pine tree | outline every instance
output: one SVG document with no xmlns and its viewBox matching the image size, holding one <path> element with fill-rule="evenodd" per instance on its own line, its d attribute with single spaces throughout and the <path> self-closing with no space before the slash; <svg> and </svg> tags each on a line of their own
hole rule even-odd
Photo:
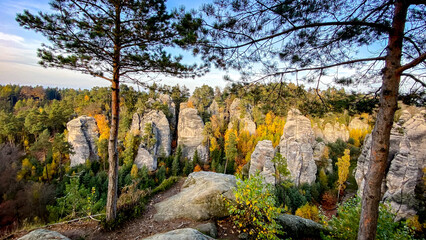
<svg viewBox="0 0 426 240">
<path fill-rule="evenodd" d="M 183 77 L 195 76 L 204 73 L 203 69 L 193 65 L 185 65 L 180 62 L 181 57 L 172 57 L 165 49 L 172 49 L 179 47 L 187 49 L 199 40 L 196 31 L 200 26 L 202 20 L 193 18 L 191 14 L 176 11 L 172 13 L 166 12 L 165 0 L 134 1 L 120 0 L 114 1 L 54 0 L 51 2 L 52 12 L 33 15 L 26 9 L 23 14 L 18 14 L 17 19 L 20 25 L 27 29 L 31 29 L 41 33 L 49 40 L 50 44 L 43 45 L 38 54 L 41 59 L 40 64 L 46 67 L 70 69 L 104 79 L 111 82 L 111 126 L 108 151 L 109 163 L 109 183 L 106 213 L 106 217 L 108 221 L 114 220 L 116 216 L 118 169 L 118 158 L 117 143 L 119 124 L 119 97 L 120 81 L 124 78 L 141 84 L 140 75 L 147 75 L 154 73 Z M 36 135 L 42 131 L 35 124 L 30 124 L 29 120 L 27 126 Z"/>
<path fill-rule="evenodd" d="M 339 73 L 339 67 L 357 68 L 353 75 L 342 78 L 336 78 L 337 83 L 350 84 L 381 79 L 379 110 L 377 114 L 376 125 L 372 133 L 371 164 L 367 174 L 362 203 L 362 211 L 358 239 L 375 239 L 376 235 L 379 203 L 381 199 L 380 187 L 385 173 L 389 150 L 390 133 L 397 105 L 400 83 L 410 83 L 413 89 L 419 88 L 424 92 L 426 82 L 422 72 L 426 58 L 424 44 L 424 29 L 426 25 L 425 10 L 425 2 L 420 0 L 379 0 L 331 1 L 327 0 L 307 1 L 261 1 L 253 0 L 239 1 L 225 0 L 205 5 L 203 9 L 206 16 L 217 19 L 205 31 L 211 41 L 209 47 L 202 48 L 206 59 L 216 60 L 216 65 L 225 68 L 232 67 L 242 72 L 242 79 L 248 81 L 273 79 L 281 83 L 291 75 L 300 73 L 307 82 L 315 79 L 320 85 L 321 77 L 329 72 Z M 363 51 L 373 47 L 376 51 Z M 265 68 L 258 68 L 261 63 Z"/>
</svg>

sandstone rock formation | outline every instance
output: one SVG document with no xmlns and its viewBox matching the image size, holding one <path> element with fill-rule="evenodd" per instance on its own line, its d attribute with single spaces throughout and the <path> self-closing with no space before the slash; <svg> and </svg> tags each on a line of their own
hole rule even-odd
<svg viewBox="0 0 426 240">
<path fill-rule="evenodd" d="M 170 125 L 172 125 L 174 129 L 175 128 L 177 123 L 176 109 L 176 105 L 175 104 L 170 96 L 171 95 L 165 94 L 160 94 L 159 99 L 162 103 L 167 105 L 168 107 L 169 112 L 173 115 L 172 116 L 170 120 Z"/>
<path fill-rule="evenodd" d="M 320 232 L 326 233 L 329 231 L 322 226 L 322 225 L 315 222 L 311 220 L 292 215 L 284 214 L 280 214 L 277 219 L 277 223 L 283 227 L 282 230 L 286 233 L 286 237 L 290 237 L 293 239 L 308 239 L 312 238 L 316 239 L 320 236 Z"/>
<path fill-rule="evenodd" d="M 196 109 L 192 108 L 185 108 L 180 110 L 179 118 L 178 123 L 178 145 L 182 146 L 182 156 L 192 160 L 195 152 L 197 150 L 201 162 L 206 163 L 208 160 L 208 149 L 203 143 L 204 138 L 203 134 L 204 124 Z"/>
<path fill-rule="evenodd" d="M 151 110 L 151 111 L 143 115 L 136 113 L 133 116 L 131 131 L 135 133 L 138 133 L 142 135 L 144 131 L 147 124 L 153 123 L 153 128 L 155 128 L 159 133 L 157 140 L 159 145 L 159 149 L 157 155 L 158 156 L 164 155 L 165 156 L 169 156 L 171 152 L 171 139 L 170 126 L 166 116 L 162 111 L 156 110 Z"/>
<path fill-rule="evenodd" d="M 157 158 L 159 155 L 159 150 L 161 146 L 161 140 L 160 131 L 153 122 L 149 122 L 144 126 L 147 127 L 141 134 L 142 139 L 138 149 L 137 155 L 134 161 L 138 168 L 142 168 L 143 166 L 147 167 L 149 171 L 155 171 L 157 168 Z"/>
<path fill-rule="evenodd" d="M 254 175 L 257 171 L 264 178 L 264 182 L 270 184 L 275 184 L 275 167 L 272 161 L 274 157 L 275 153 L 271 140 L 264 140 L 258 142 L 251 156 L 250 164 L 249 175 Z"/>
<path fill-rule="evenodd" d="M 349 140 L 349 132 L 345 125 L 337 122 L 333 123 L 335 124 L 327 123 L 326 123 L 322 132 L 323 134 L 323 140 L 327 143 L 332 143 L 340 139 L 346 142 L 347 141 Z"/>
<path fill-rule="evenodd" d="M 217 217 L 224 217 L 229 215 L 224 199 L 234 200 L 232 189 L 236 187 L 236 180 L 235 176 L 211 172 L 205 172 L 194 172 L 189 175 L 182 187 L 181 192 L 155 205 L 157 212 L 154 216 L 155 221 L 163 221 L 181 218 L 187 218 L 195 220 L 206 220 Z"/>
<path fill-rule="evenodd" d="M 147 240 L 178 240 L 176 239 L 183 240 L 213 240 L 213 238 L 209 237 L 198 231 L 194 229 L 190 228 L 182 228 L 184 229 L 180 229 L 174 230 L 164 233 L 157 234 L 153 236 L 146 238 L 143 239 Z"/>
<path fill-rule="evenodd" d="M 70 240 L 70 239 L 57 232 L 44 229 L 38 229 L 29 233 L 18 239 L 19 240 Z"/>
<path fill-rule="evenodd" d="M 213 102 L 211 104 L 208 108 L 208 112 L 212 115 L 219 115 L 219 106 L 217 102 L 215 101 L 217 100 L 213 100 Z"/>
<path fill-rule="evenodd" d="M 233 128 L 234 124 L 237 123 L 239 124 L 239 128 L 249 132 L 251 134 L 255 134 L 256 130 L 256 125 L 252 118 L 250 114 L 250 110 L 248 109 L 241 109 L 241 102 L 239 98 L 236 98 L 232 103 L 229 110 L 229 117 L 230 121 L 228 126 L 228 130 L 229 129 Z"/>
<path fill-rule="evenodd" d="M 147 134 L 145 131 L 148 125 L 152 126 L 152 133 L 155 137 L 156 140 L 154 145 L 148 147 L 143 141 L 139 147 L 137 155 L 135 159 L 135 164 L 140 168 L 145 165 L 152 171 L 157 168 L 157 158 L 160 156 L 169 156 L 171 153 L 171 138 L 170 127 L 169 122 L 166 116 L 162 111 L 156 110 L 152 110 L 143 115 L 138 113 L 134 113 L 132 121 L 131 130 L 134 134 L 138 134 L 142 137 Z"/>
<path fill-rule="evenodd" d="M 74 154 L 70 155 L 71 164 L 70 165 L 71 167 L 79 165 L 84 164 L 87 159 L 93 161 L 98 160 L 96 140 L 99 136 L 99 131 L 95 119 L 92 117 L 85 116 L 81 116 L 75 119 L 74 119 L 67 123 L 68 141 L 73 147 Z"/>
<path fill-rule="evenodd" d="M 302 115 L 299 110 L 293 109 L 288 112 L 287 119 L 279 145 L 281 155 L 286 158 L 289 171 L 290 171 L 293 182 L 297 185 L 304 183 L 314 183 L 317 169 L 313 156 L 313 150 L 315 142 L 315 137 L 312 129 L 310 120 Z"/>
<path fill-rule="evenodd" d="M 415 215 L 414 207 L 419 203 L 415 196 L 415 189 L 417 184 L 421 183 L 423 175 L 422 169 L 426 168 L 426 122 L 425 118 L 426 110 L 410 118 L 406 121 L 400 121 L 394 124 L 391 131 L 389 156 L 388 161 L 389 167 L 382 185 L 383 200 L 390 201 L 393 208 L 399 217 L 409 217 Z M 363 149 L 358 161 L 355 177 L 359 188 L 359 196 L 363 192 L 365 177 L 367 173 L 370 158 L 371 140 L 371 135 L 368 135 L 365 140 Z"/>
</svg>

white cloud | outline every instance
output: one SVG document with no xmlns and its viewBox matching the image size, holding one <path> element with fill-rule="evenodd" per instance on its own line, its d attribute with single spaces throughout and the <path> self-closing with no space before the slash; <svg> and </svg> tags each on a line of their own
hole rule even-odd
<svg viewBox="0 0 426 240">
<path fill-rule="evenodd" d="M 24 38 L 19 36 L 5 33 L 1 32 L 0 33 L 0 40 L 9 41 L 19 43 L 21 44 L 25 42 Z"/>
</svg>

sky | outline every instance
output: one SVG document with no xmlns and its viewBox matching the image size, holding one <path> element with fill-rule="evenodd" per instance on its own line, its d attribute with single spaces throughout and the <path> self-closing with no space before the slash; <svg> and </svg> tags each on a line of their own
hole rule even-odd
<svg viewBox="0 0 426 240">
<path fill-rule="evenodd" d="M 73 88 L 89 89 L 95 86 L 110 86 L 109 82 L 105 80 L 69 70 L 50 68 L 44 68 L 38 64 L 37 49 L 44 43 L 48 42 L 42 35 L 29 30 L 22 28 L 15 20 L 17 13 L 22 13 L 24 9 L 28 9 L 33 14 L 40 11 L 45 11 L 50 9 L 49 0 L 0 0 L 0 84 L 39 85 L 46 87 Z M 181 79 L 166 77 L 156 77 L 155 81 L 160 84 L 174 85 L 178 84 L 187 86 L 192 91 L 197 87 L 207 84 L 213 87 L 218 86 L 222 88 L 227 84 L 222 77 L 227 74 L 237 78 L 237 73 L 228 73 L 213 69 L 209 73 L 202 77 L 196 78 Z M 204 1 L 184 0 L 173 0 L 167 2 L 168 10 L 183 5 L 186 9 L 199 8 Z"/>
<path fill-rule="evenodd" d="M 40 11 L 47 11 L 50 9 L 49 0 L 0 0 L 0 84 L 12 84 L 51 87 L 83 89 L 89 89 L 95 86 L 110 86 L 109 82 L 105 80 L 80 73 L 75 71 L 51 68 L 44 68 L 38 64 L 37 49 L 44 43 L 49 43 L 42 35 L 30 30 L 26 30 L 18 25 L 15 19 L 17 13 L 22 13 L 26 8 L 33 14 Z M 210 72 L 202 77 L 196 78 L 181 79 L 161 76 L 156 77 L 154 81 L 159 84 L 165 84 L 173 86 L 177 84 L 187 86 L 192 92 L 195 88 L 206 84 L 213 87 L 218 86 L 223 88 L 229 83 L 223 80 L 224 75 L 228 75 L 231 79 L 238 80 L 240 75 L 234 71 L 226 72 L 211 68 Z M 167 5 L 169 10 L 178 7 L 183 6 L 187 9 L 198 9 L 202 4 L 212 0 L 168 0 Z M 341 69 L 341 75 L 353 73 L 351 69 Z M 363 91 L 362 86 L 345 90 Z M 324 76 L 321 81 L 328 83 L 332 82 L 331 78 L 327 80 Z M 184 57 L 183 61 L 192 62 L 193 58 Z M 323 85 L 319 88 L 324 89 L 328 85 Z M 145 79 L 148 83 L 152 83 L 149 79 Z"/>
</svg>

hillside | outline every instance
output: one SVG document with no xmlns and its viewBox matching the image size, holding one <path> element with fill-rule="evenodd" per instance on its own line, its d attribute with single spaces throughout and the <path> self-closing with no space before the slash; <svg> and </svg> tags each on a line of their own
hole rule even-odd
<svg viewBox="0 0 426 240">
<path fill-rule="evenodd" d="M 162 212 L 154 204 L 177 198 L 191 187 L 192 172 L 210 172 L 235 174 L 247 183 L 247 189 L 254 192 L 262 186 L 271 186 L 271 201 L 267 205 L 276 207 L 275 213 L 263 212 L 260 216 L 271 214 L 280 219 L 279 212 L 304 217 L 323 224 L 320 214 L 332 215 L 338 211 L 337 204 L 361 193 L 369 157 L 370 133 L 374 126 L 375 98 L 368 95 L 348 93 L 333 88 L 318 92 L 291 84 L 284 84 L 277 89 L 277 84 L 237 85 L 233 84 L 223 89 L 201 86 L 191 96 L 185 87 L 153 85 L 148 92 L 139 92 L 123 84 L 120 92 L 119 161 L 119 196 L 120 228 L 112 232 L 101 231 L 96 221 L 82 222 L 48 227 L 73 239 L 132 239 L 179 228 L 192 227 L 212 221 L 219 231 L 219 237 L 238 236 L 239 231 L 256 229 L 255 225 L 230 217 L 226 207 L 220 214 L 202 210 L 201 219 L 183 211 L 190 200 L 181 201 L 177 206 L 179 217 L 163 221 L 151 217 Z M 94 88 L 89 90 L 60 89 L 8 85 L 0 87 L 0 164 L 0 229 L 6 235 L 28 225 L 40 225 L 71 220 L 90 215 L 103 214 L 106 204 L 108 160 L 107 151 L 110 127 L 110 90 L 106 88 Z M 407 106 L 401 101 L 391 136 L 391 151 L 388 168 L 383 186 L 383 199 L 389 202 L 394 215 L 398 219 L 411 219 L 412 224 L 424 223 L 424 181 L 423 172 L 426 166 L 426 111 L 423 107 Z M 200 209 L 221 209 L 227 204 L 218 200 L 220 204 L 214 207 L 209 205 Z M 181 181 L 169 190 L 179 176 L 189 178 Z M 300 233 L 285 231 L 293 237 Z M 207 182 L 215 177 L 207 175 Z M 256 202 L 239 207 L 253 206 Z M 261 182 L 249 182 L 259 178 Z M 280 222 L 286 230 L 286 223 Z"/>
</svg>

